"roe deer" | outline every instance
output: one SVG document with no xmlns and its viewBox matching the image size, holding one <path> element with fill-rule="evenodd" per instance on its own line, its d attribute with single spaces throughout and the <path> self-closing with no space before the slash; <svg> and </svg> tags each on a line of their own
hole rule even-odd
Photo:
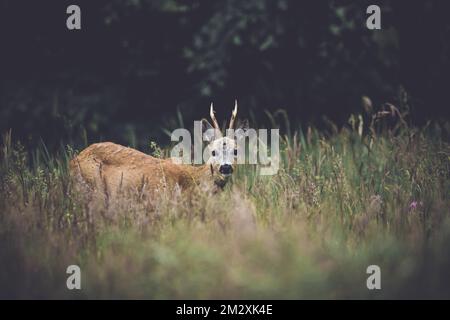
<svg viewBox="0 0 450 320">
<path fill-rule="evenodd" d="M 97 143 L 90 145 L 70 161 L 69 169 L 72 177 L 78 177 L 77 181 L 88 187 L 89 191 L 99 193 L 108 198 L 117 194 L 118 191 L 123 190 L 154 193 L 164 188 L 171 188 L 178 186 L 183 190 L 204 183 L 212 187 L 213 191 L 222 189 L 233 172 L 237 150 L 237 144 L 234 137 L 223 136 L 214 114 L 213 106 L 211 103 L 210 112 L 213 126 L 206 120 L 202 118 L 202 127 L 205 139 L 210 144 L 207 146 L 210 157 L 206 164 L 196 166 L 187 164 L 176 164 L 170 159 L 162 159 L 153 157 L 137 150 L 109 142 Z M 233 129 L 237 113 L 237 102 L 236 102 L 228 128 Z"/>
</svg>

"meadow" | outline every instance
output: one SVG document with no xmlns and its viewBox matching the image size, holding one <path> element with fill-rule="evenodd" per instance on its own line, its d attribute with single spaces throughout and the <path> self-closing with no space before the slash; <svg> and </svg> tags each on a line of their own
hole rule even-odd
<svg viewBox="0 0 450 320">
<path fill-rule="evenodd" d="M 113 204 L 87 203 L 86 195 L 73 191 L 67 168 L 68 160 L 78 151 L 67 145 L 58 152 L 48 152 L 44 145 L 29 150 L 14 139 L 14 132 L 4 133 L 0 153 L 0 298 L 99 299 L 121 298 L 128 299 L 219 299 L 223 298 L 244 299 L 341 299 L 450 298 L 450 218 L 449 214 L 450 168 L 450 124 L 431 122 L 422 127 L 415 127 L 402 121 L 391 124 L 382 120 L 374 122 L 354 114 L 347 125 L 340 127 L 330 123 L 328 129 L 302 128 L 289 124 L 293 130 L 282 135 L 280 171 L 274 176 L 260 176 L 256 166 L 239 166 L 231 184 L 222 192 L 211 196 L 199 188 L 188 194 L 176 190 L 164 192 L 153 198 L 137 194 L 113 200 Z M 75 264 L 81 267 L 82 290 L 66 289 L 66 267 Z M 368 265 L 378 265 L 381 269 L 381 290 L 368 290 L 366 285 Z M 157 157 L 167 154 L 168 147 L 160 149 L 153 146 Z"/>
</svg>

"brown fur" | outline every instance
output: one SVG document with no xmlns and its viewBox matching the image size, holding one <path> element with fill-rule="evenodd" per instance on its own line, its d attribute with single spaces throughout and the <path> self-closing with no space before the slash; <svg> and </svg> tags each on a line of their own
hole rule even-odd
<svg viewBox="0 0 450 320">
<path fill-rule="evenodd" d="M 217 161 L 212 161 L 205 165 L 197 166 L 176 164 L 170 159 L 161 159 L 150 156 L 134 149 L 109 142 L 93 144 L 85 149 L 70 162 L 69 170 L 75 184 L 75 190 L 87 190 L 89 198 L 99 197 L 106 200 L 106 204 L 120 192 L 138 192 L 139 195 L 156 193 L 160 191 L 178 187 L 184 190 L 193 188 L 197 186 L 205 186 L 213 192 L 223 187 L 229 178 L 229 174 L 221 175 L 220 170 L 221 163 Z M 220 135 L 216 136 L 214 140 L 209 140 L 213 150 L 219 150 L 226 144 L 230 150 L 235 148 L 235 140 Z M 213 121 L 215 129 L 221 131 L 214 114 L 212 103 L 210 109 L 210 115 Z M 229 127 L 233 128 L 237 113 L 237 101 L 236 101 Z M 206 130 L 213 127 L 206 120 L 202 120 Z"/>
<path fill-rule="evenodd" d="M 213 173 L 208 165 L 195 166 L 189 165 L 179 165 L 174 163 L 169 159 L 160 159 L 145 154 L 137 150 L 109 142 L 92 144 L 84 150 L 70 162 L 70 174 L 77 177 L 88 186 L 91 191 L 99 192 L 108 198 L 115 195 L 120 191 L 133 191 L 154 193 L 166 188 L 171 189 L 178 185 L 182 189 L 188 189 L 196 186 L 204 182 L 210 183 L 213 188 L 214 183 Z"/>
</svg>

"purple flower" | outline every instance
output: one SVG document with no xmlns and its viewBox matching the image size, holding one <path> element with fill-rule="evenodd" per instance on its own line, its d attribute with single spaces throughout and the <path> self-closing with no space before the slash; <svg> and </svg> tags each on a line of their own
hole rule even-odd
<svg viewBox="0 0 450 320">
<path fill-rule="evenodd" d="M 409 206 L 410 211 L 417 209 L 417 208 L 422 206 L 423 204 L 420 200 L 420 202 L 414 200 L 414 201 L 411 202 Z"/>
<path fill-rule="evenodd" d="M 409 209 L 412 210 L 416 209 L 418 205 L 418 202 L 416 201 L 412 201 L 409 206 Z"/>
</svg>

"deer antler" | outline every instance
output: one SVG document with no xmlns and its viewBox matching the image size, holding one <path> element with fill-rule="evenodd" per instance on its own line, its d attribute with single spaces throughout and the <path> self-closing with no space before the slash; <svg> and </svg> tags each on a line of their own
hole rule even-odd
<svg viewBox="0 0 450 320">
<path fill-rule="evenodd" d="M 229 126 L 229 129 L 233 129 L 235 120 L 236 120 L 237 112 L 238 107 L 237 100 L 235 100 L 235 106 L 233 111 L 232 114 Z"/>
<path fill-rule="evenodd" d="M 213 105 L 213 103 L 211 103 L 210 110 L 210 116 L 213 122 L 213 125 L 215 129 L 220 130 L 220 126 L 219 126 L 214 114 Z"/>
</svg>

